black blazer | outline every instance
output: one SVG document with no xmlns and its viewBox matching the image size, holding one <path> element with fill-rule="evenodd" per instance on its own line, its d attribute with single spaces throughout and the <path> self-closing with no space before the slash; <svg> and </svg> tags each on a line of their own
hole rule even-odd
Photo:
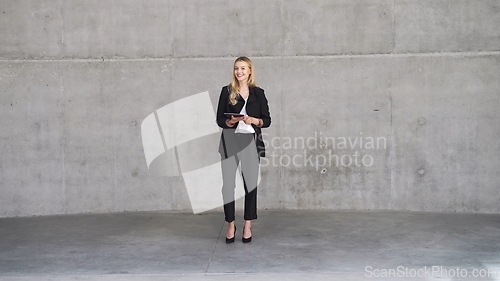
<svg viewBox="0 0 500 281">
<path fill-rule="evenodd" d="M 253 117 L 262 119 L 263 123 L 262 127 L 258 127 L 253 124 L 252 125 L 255 131 L 257 150 L 260 157 L 265 157 L 265 146 L 260 128 L 266 128 L 270 126 L 271 122 L 271 118 L 269 110 L 268 101 L 265 95 L 264 90 L 258 87 L 249 87 L 249 95 L 246 107 L 247 115 Z M 229 104 L 229 93 L 228 86 L 224 86 L 221 91 L 218 104 L 217 111 L 216 121 L 219 127 L 223 129 L 219 146 L 219 153 L 227 158 L 229 156 L 225 153 L 226 149 L 224 142 L 224 131 L 231 130 L 235 131 L 237 124 L 230 128 L 226 123 L 227 118 L 223 113 L 240 113 L 245 103 L 244 99 L 238 95 L 237 102 L 235 105 Z"/>
</svg>

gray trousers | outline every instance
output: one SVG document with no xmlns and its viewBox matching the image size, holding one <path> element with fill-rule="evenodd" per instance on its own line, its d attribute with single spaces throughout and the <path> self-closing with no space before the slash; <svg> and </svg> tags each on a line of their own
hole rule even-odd
<svg viewBox="0 0 500 281">
<path fill-rule="evenodd" d="M 222 193 L 223 197 L 224 205 L 225 221 L 230 222 L 235 221 L 235 187 L 236 173 L 240 164 L 245 192 L 244 215 L 244 220 L 252 220 L 257 219 L 257 191 L 259 168 L 260 160 L 257 151 L 254 134 L 239 134 L 232 132 L 224 133 L 224 138 L 227 154 L 227 158 L 223 157 L 221 163 L 222 167 L 223 181 Z"/>
</svg>

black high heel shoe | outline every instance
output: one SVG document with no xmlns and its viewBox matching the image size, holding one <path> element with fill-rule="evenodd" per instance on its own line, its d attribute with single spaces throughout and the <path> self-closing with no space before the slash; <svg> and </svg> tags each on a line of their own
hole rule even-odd
<svg viewBox="0 0 500 281">
<path fill-rule="evenodd" d="M 236 229 L 236 224 L 234 227 L 234 234 L 232 238 L 227 238 L 226 236 L 226 244 L 229 244 L 234 242 L 235 241 L 236 231 L 237 227 Z"/>
<path fill-rule="evenodd" d="M 247 243 L 251 242 L 252 238 L 252 236 L 251 236 L 247 238 L 242 237 L 242 241 L 243 243 Z M 244 234 L 244 230 L 243 228 L 243 232 Z"/>
</svg>

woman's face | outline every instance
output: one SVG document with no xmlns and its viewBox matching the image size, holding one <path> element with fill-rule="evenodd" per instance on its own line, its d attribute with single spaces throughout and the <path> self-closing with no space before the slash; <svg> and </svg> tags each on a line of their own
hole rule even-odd
<svg viewBox="0 0 500 281">
<path fill-rule="evenodd" d="M 239 82 L 247 82 L 251 73 L 250 67 L 249 66 L 246 62 L 242 61 L 237 61 L 234 66 L 234 74 L 236 78 Z"/>
</svg>

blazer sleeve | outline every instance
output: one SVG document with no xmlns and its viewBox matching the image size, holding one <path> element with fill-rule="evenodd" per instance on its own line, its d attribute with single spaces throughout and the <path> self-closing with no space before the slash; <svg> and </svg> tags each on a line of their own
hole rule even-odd
<svg viewBox="0 0 500 281">
<path fill-rule="evenodd" d="M 268 101 L 266 97 L 263 89 L 262 88 L 261 98 L 259 99 L 260 103 L 260 117 L 263 121 L 263 124 L 261 128 L 266 128 L 270 126 L 271 124 L 271 114 L 270 116 Z"/>
<path fill-rule="evenodd" d="M 224 114 L 226 110 L 227 105 L 229 101 L 229 93 L 227 87 L 228 86 L 226 86 L 222 88 L 219 99 L 218 104 L 216 116 L 216 122 L 218 126 L 224 129 L 233 128 L 235 127 L 231 127 L 227 126 L 226 122 L 227 118 Z"/>
</svg>

